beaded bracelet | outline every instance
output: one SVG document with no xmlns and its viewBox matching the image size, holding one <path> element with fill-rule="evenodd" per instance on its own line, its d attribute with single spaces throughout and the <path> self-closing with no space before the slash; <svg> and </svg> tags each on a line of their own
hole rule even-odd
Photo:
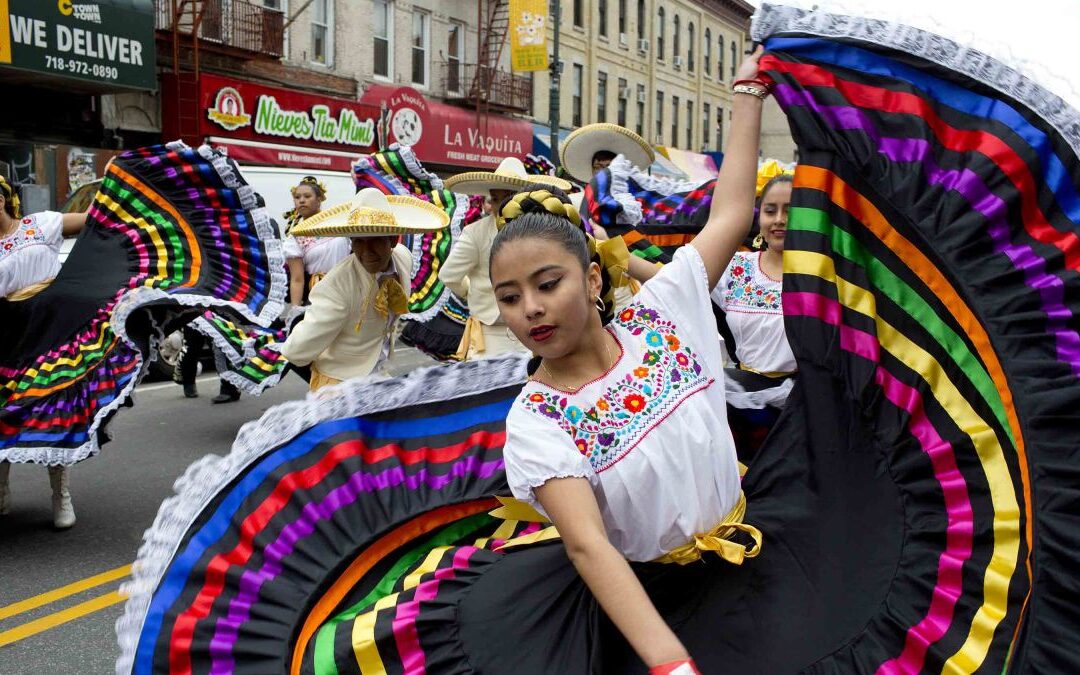
<svg viewBox="0 0 1080 675">
<path fill-rule="evenodd" d="M 768 97 L 769 93 L 768 89 L 746 84 L 735 84 L 732 89 L 733 93 L 738 94 L 748 94 L 754 96 L 760 100 L 764 100 Z"/>
<path fill-rule="evenodd" d="M 767 90 L 771 90 L 771 84 L 764 80 L 757 78 L 751 78 L 747 79 L 741 79 L 733 81 L 733 86 L 744 84 L 751 84 L 756 85 Z"/>
</svg>

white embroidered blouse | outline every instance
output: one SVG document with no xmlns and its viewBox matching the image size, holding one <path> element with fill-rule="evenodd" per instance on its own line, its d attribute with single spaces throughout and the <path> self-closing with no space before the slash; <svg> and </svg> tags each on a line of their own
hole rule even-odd
<svg viewBox="0 0 1080 675">
<path fill-rule="evenodd" d="M 285 238 L 283 245 L 283 252 L 286 259 L 299 258 L 303 260 L 305 271 L 309 274 L 326 274 L 339 262 L 348 256 L 351 252 L 351 247 L 349 239 L 344 237 L 297 237 L 290 235 Z"/>
<path fill-rule="evenodd" d="M 508 416 L 504 455 L 508 481 L 514 496 L 542 510 L 533 491 L 553 477 L 586 477 L 594 489 L 610 542 L 629 560 L 648 561 L 688 542 L 694 534 L 709 531 L 728 514 L 737 501 L 740 489 L 736 455 L 727 419 L 720 342 L 712 320 L 705 267 L 695 248 L 688 246 L 679 250 L 672 262 L 644 285 L 632 304 L 618 314 L 608 327 L 621 347 L 621 355 L 610 371 L 572 394 L 529 380 Z"/>
<path fill-rule="evenodd" d="M 781 298 L 782 282 L 769 277 L 759 266 L 761 252 L 737 252 L 712 293 L 712 299 L 724 311 L 736 345 L 736 355 L 742 364 L 762 373 L 795 371 L 798 367 L 786 336 Z"/>
<path fill-rule="evenodd" d="M 60 272 L 61 264 L 58 257 L 63 240 L 63 218 L 61 213 L 46 211 L 22 217 L 13 233 L 0 239 L 0 297 L 5 297 L 19 290 L 54 277 Z"/>
</svg>

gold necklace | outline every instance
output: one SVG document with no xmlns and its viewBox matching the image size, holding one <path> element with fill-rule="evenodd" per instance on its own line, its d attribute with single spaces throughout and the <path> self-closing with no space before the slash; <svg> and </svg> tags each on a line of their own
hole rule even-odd
<svg viewBox="0 0 1080 675">
<path fill-rule="evenodd" d="M 544 362 L 541 360 L 540 368 L 544 373 L 545 377 L 557 386 L 561 390 L 571 393 L 576 393 L 584 384 L 578 387 L 568 387 L 557 380 L 551 373 Z M 607 358 L 607 364 L 604 368 L 605 372 L 614 366 L 614 360 L 611 349 L 611 340 L 605 341 L 605 345 Z"/>
</svg>

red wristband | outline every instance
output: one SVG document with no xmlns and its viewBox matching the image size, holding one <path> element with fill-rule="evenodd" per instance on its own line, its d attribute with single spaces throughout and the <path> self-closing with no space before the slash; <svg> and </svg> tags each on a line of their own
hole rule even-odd
<svg viewBox="0 0 1080 675">
<path fill-rule="evenodd" d="M 649 670 L 650 675 L 701 675 L 692 659 L 685 659 L 655 666 Z"/>
</svg>

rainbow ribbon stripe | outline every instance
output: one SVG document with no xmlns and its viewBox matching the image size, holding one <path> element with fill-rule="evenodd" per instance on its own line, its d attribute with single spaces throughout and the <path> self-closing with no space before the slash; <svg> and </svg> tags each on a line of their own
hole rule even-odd
<svg viewBox="0 0 1080 675">
<path fill-rule="evenodd" d="M 604 227 L 611 236 L 621 235 L 632 253 L 652 262 L 669 263 L 676 249 L 690 242 L 703 226 L 711 206 L 715 179 L 695 186 L 671 183 L 649 176 L 635 169 L 616 181 L 610 168 L 596 174 L 585 190 L 584 207 L 591 221 Z M 616 196 L 616 192 L 623 192 L 641 205 L 642 219 L 630 226 L 622 216 L 626 209 Z"/>
<path fill-rule="evenodd" d="M 134 386 L 148 357 L 154 320 L 160 322 L 168 312 L 187 307 L 215 307 L 265 323 L 280 311 L 285 290 L 280 251 L 265 213 L 255 209 L 254 193 L 240 179 L 234 164 L 208 147 L 193 149 L 178 143 L 124 152 L 111 164 L 89 213 L 86 227 L 57 279 L 44 291 L 28 300 L 3 305 L 4 318 L 24 327 L 24 338 L 0 361 L 0 459 L 69 464 L 97 452 L 100 428 Z"/>
<path fill-rule="evenodd" d="M 1001 672 L 1007 656 L 1045 664 L 1042 654 L 1059 648 L 1046 639 L 1013 640 L 1060 631 L 1061 610 L 1038 599 L 1064 592 L 1065 578 L 1036 571 L 1068 563 L 1078 531 L 1063 524 L 1065 481 L 1052 470 L 1080 447 L 1080 384 L 1080 283 L 1080 201 L 1076 194 L 1080 163 L 1056 130 L 1017 102 L 925 63 L 818 38 L 780 37 L 767 40 L 762 69 L 775 80 L 774 95 L 787 114 L 803 159 L 796 171 L 785 258 L 784 311 L 798 358 L 830 366 L 861 397 L 878 429 L 889 429 L 898 412 L 905 423 L 888 464 L 927 463 L 944 510 L 936 517 L 908 515 L 909 539 L 940 542 L 935 558 L 899 570 L 889 597 L 867 631 L 903 638 L 880 641 L 896 647 L 863 655 L 882 673 Z M 916 494 L 917 485 L 900 485 L 903 493 Z M 832 345 L 823 351 L 805 345 Z"/>
<path fill-rule="evenodd" d="M 505 489 L 502 454 L 505 417 L 520 388 L 517 384 L 443 402 L 412 403 L 392 410 L 320 422 L 257 457 L 200 514 L 171 559 L 138 627 L 138 648 L 133 653 L 133 673 L 231 672 L 240 665 L 261 672 L 298 672 L 305 659 L 320 672 L 334 672 L 337 651 L 354 660 L 350 642 L 356 630 L 366 630 L 381 644 L 362 659 L 423 658 L 421 643 L 430 637 L 407 618 L 415 615 L 415 605 L 434 592 L 442 579 L 473 556 L 492 556 L 493 541 L 536 528 L 527 524 L 508 526 L 485 515 L 497 504 L 489 495 Z M 349 398 L 370 405 L 399 386 L 393 382 L 362 385 Z M 470 554 L 458 553 L 444 559 L 445 546 L 471 544 Z M 300 636 L 295 650 L 281 648 L 294 628 Z M 357 581 L 375 576 L 378 583 L 354 587 Z M 415 389 L 422 397 L 431 386 Z"/>
</svg>

